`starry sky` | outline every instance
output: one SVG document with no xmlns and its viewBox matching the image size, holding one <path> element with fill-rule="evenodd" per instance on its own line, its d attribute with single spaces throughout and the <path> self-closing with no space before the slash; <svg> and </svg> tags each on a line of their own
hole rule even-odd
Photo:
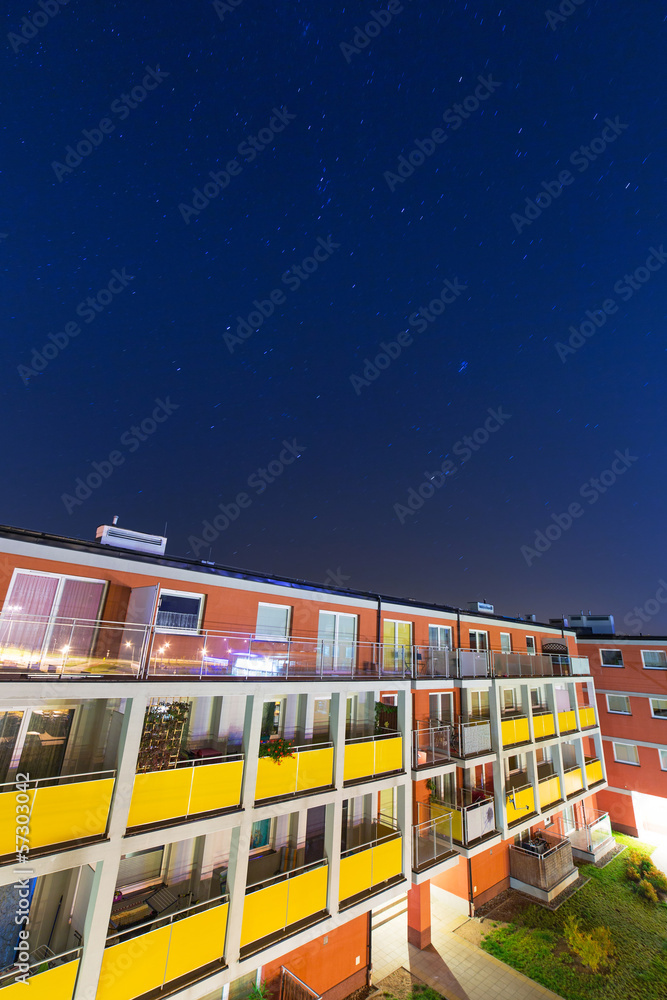
<svg viewBox="0 0 667 1000">
<path fill-rule="evenodd" d="M 378 5 L 248 0 L 121 3 L 36 0 L 5 13 L 0 229 L 4 456 L 2 523 L 88 539 L 116 513 L 124 527 L 168 535 L 168 553 L 312 581 L 457 605 L 486 598 L 501 613 L 552 616 L 581 609 L 624 617 L 653 600 L 666 571 L 664 402 L 666 243 L 664 203 L 665 31 L 663 5 L 600 0 L 543 5 L 382 0 Z M 667 605 L 662 605 L 642 631 L 667 631 Z"/>
</svg>

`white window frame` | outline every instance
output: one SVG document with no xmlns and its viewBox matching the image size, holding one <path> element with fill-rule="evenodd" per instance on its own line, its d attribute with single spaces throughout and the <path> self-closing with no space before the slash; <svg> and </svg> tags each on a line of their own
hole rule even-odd
<svg viewBox="0 0 667 1000">
<path fill-rule="evenodd" d="M 607 712 L 610 714 L 632 715 L 630 699 L 630 696 L 612 693 L 614 694 L 606 694 L 606 700 Z M 609 698 L 624 698 L 626 701 L 628 706 L 627 711 L 625 710 L 611 709 Z"/>
<path fill-rule="evenodd" d="M 507 632 L 500 632 L 500 651 L 506 653 L 512 653 L 512 637 L 511 633 Z M 503 639 L 506 639 L 508 648 L 503 648 Z"/>
<path fill-rule="evenodd" d="M 158 600 L 156 612 L 156 632 L 160 634 L 199 634 L 204 613 L 205 595 L 199 593 L 160 588 L 158 595 Z M 157 625 L 157 616 L 159 613 L 161 599 L 163 595 L 173 597 L 181 597 L 193 600 L 199 599 L 199 608 L 197 624 L 194 628 L 183 628 L 172 626 Z"/>
<path fill-rule="evenodd" d="M 502 689 L 502 702 L 501 709 L 504 711 L 516 711 L 517 707 L 516 689 L 507 687 Z M 507 696 L 510 695 L 510 704 L 507 704 Z"/>
<path fill-rule="evenodd" d="M 428 627 L 429 631 L 429 645 L 431 648 L 452 650 L 452 626 L 447 625 L 443 625 L 439 623 L 429 623 Z M 440 635 L 438 635 L 438 646 L 432 646 L 430 642 L 430 632 L 431 628 L 445 631 L 447 633 L 444 646 Z"/>
<path fill-rule="evenodd" d="M 602 667 L 619 668 L 624 668 L 623 651 L 619 649 L 610 649 L 600 649 L 600 661 Z M 605 663 L 603 658 L 603 654 L 607 652 L 619 653 L 621 658 L 621 664 L 615 664 Z"/>
<path fill-rule="evenodd" d="M 667 710 L 664 714 L 660 713 L 656 714 L 654 710 L 653 703 L 656 700 L 667 701 L 667 698 L 659 698 L 649 697 L 651 714 L 653 718 L 667 720 Z"/>
<path fill-rule="evenodd" d="M 659 758 L 660 762 L 661 770 L 667 771 L 667 749 L 659 748 Z"/>
<path fill-rule="evenodd" d="M 529 635 L 525 635 L 526 645 L 526 652 L 530 655 L 536 655 L 536 641 L 535 636 Z M 532 643 L 532 648 L 529 648 L 528 641 L 530 640 Z"/>
<path fill-rule="evenodd" d="M 469 639 L 470 649 L 480 652 L 489 650 L 489 635 L 488 631 L 473 629 L 469 629 Z M 477 644 L 477 639 L 475 639 L 475 646 L 472 645 L 472 636 L 484 636 L 485 645 L 481 650 Z"/>
<path fill-rule="evenodd" d="M 48 615 L 47 639 L 50 634 L 53 624 L 57 622 L 60 617 L 57 612 L 62 598 L 62 594 L 66 580 L 72 580 L 79 582 L 104 585 L 99 603 L 98 616 L 101 616 L 105 605 L 109 587 L 109 580 L 85 576 L 81 577 L 68 573 L 54 573 L 15 566 L 6 595 L 6 601 L 12 591 L 16 579 L 19 574 L 32 576 L 53 578 L 59 581 L 53 600 L 52 607 L 57 609 Z M 3 605 L 2 610 L 2 620 L 9 609 L 9 605 Z M 22 621 L 21 615 L 17 615 L 16 620 Z M 29 612 L 25 612 L 26 618 Z M 99 617 L 94 621 L 100 621 Z"/>
<path fill-rule="evenodd" d="M 275 603 L 259 601 L 258 604 L 257 616 L 255 626 L 255 639 L 258 641 L 288 641 L 290 637 L 292 617 L 292 613 L 293 609 L 291 605 L 273 604 Z M 262 607 L 276 608 L 287 611 L 285 630 L 285 634 L 281 635 L 261 634 L 257 632 L 257 626 L 259 622 L 259 614 Z"/>
<path fill-rule="evenodd" d="M 642 660 L 642 665 L 644 669 L 667 670 L 667 654 L 665 650 L 659 649 L 654 649 L 652 650 L 641 650 Z M 645 653 L 655 653 L 660 652 L 665 656 L 666 660 L 665 664 L 661 666 L 655 666 L 647 665 L 645 661 Z"/>
<path fill-rule="evenodd" d="M 621 746 L 626 747 L 632 747 L 635 751 L 639 759 L 639 752 L 637 747 L 635 744 L 631 744 L 619 742 L 613 742 L 612 744 L 614 759 L 616 762 L 626 764 L 633 766 L 641 766 L 638 758 L 636 761 L 625 760 L 618 757 L 616 752 L 616 748 Z"/>
</svg>

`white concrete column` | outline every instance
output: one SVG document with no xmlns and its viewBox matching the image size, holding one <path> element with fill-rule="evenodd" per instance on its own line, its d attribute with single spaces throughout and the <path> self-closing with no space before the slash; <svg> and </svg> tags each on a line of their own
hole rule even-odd
<svg viewBox="0 0 667 1000">
<path fill-rule="evenodd" d="M 95 1000 L 105 948 L 110 914 L 115 890 L 122 844 L 119 840 L 113 854 L 103 861 L 96 863 L 83 932 L 84 947 L 79 967 L 74 1000 Z"/>
<path fill-rule="evenodd" d="M 334 786 L 338 789 L 342 789 L 344 777 L 344 765 L 346 718 L 348 690 L 344 689 L 332 693 L 331 700 L 331 712 L 330 721 L 331 737 L 334 744 Z"/>
<path fill-rule="evenodd" d="M 149 699 L 147 695 L 139 695 L 127 700 L 119 742 L 117 775 L 108 828 L 109 838 L 123 837 L 126 829 L 136 770 L 138 753 L 143 729 L 146 709 Z"/>
<path fill-rule="evenodd" d="M 329 912 L 333 914 L 338 912 L 341 844 L 342 812 L 343 797 L 337 796 L 335 800 L 326 805 L 325 830 L 325 854 L 328 860 L 328 886 L 327 907 Z"/>
</svg>

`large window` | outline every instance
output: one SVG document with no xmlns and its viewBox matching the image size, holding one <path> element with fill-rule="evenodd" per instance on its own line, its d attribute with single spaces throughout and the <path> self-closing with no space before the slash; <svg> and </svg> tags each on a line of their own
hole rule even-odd
<svg viewBox="0 0 667 1000">
<path fill-rule="evenodd" d="M 340 671 L 348 673 L 353 669 L 355 662 L 355 646 L 357 634 L 357 615 L 320 611 L 318 626 L 318 653 L 319 667 L 325 670 Z"/>
<path fill-rule="evenodd" d="M 607 704 L 607 709 L 609 713 L 616 714 L 631 714 L 630 700 L 629 696 L 614 694 L 606 694 Z"/>
<path fill-rule="evenodd" d="M 667 719 L 667 698 L 651 698 L 650 700 L 652 717 L 661 718 Z"/>
<path fill-rule="evenodd" d="M 453 712 L 453 695 L 450 691 L 441 693 L 429 694 L 429 716 L 432 721 L 439 720 L 446 723 L 451 723 L 454 721 Z"/>
<path fill-rule="evenodd" d="M 452 649 L 452 630 L 450 626 L 434 625 L 429 625 L 429 646 L 438 649 Z"/>
<path fill-rule="evenodd" d="M 389 671 L 398 671 L 410 665 L 411 661 L 412 627 L 412 622 L 384 620 L 383 625 L 384 659 L 384 668 Z"/>
<path fill-rule="evenodd" d="M 614 742 L 613 747 L 614 759 L 619 762 L 636 765 L 640 765 L 638 748 L 634 745 Z"/>
<path fill-rule="evenodd" d="M 470 650 L 483 651 L 488 650 L 488 632 L 484 631 L 470 630 L 469 633 Z"/>
<path fill-rule="evenodd" d="M 161 632 L 186 630 L 194 632 L 198 631 L 200 623 L 203 605 L 203 596 L 184 592 L 161 590 L 156 619 L 156 626 Z"/>
<path fill-rule="evenodd" d="M 508 653 L 512 651 L 512 647 L 511 634 L 502 632 L 500 634 L 500 646 L 501 652 Z"/>
<path fill-rule="evenodd" d="M 600 649 L 601 666 L 624 667 L 622 651 L 615 649 Z"/>
<path fill-rule="evenodd" d="M 667 669 L 667 653 L 662 650 L 642 650 L 643 667 L 649 669 Z"/>
<path fill-rule="evenodd" d="M 525 639 L 526 643 L 526 651 L 533 656 L 536 652 L 536 644 L 534 636 L 526 635 Z"/>
<path fill-rule="evenodd" d="M 256 637 L 270 639 L 286 639 L 289 635 L 290 615 L 291 607 L 271 604 L 259 603 L 256 630 Z"/>
<path fill-rule="evenodd" d="M 488 691 L 469 691 L 469 701 L 471 718 L 489 718 L 489 696 Z"/>
</svg>

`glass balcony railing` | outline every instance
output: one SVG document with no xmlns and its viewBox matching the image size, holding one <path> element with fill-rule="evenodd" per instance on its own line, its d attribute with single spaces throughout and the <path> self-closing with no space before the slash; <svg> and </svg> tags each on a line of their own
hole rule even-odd
<svg viewBox="0 0 667 1000">
<path fill-rule="evenodd" d="M 540 808 L 543 810 L 562 799 L 562 794 L 559 776 L 554 773 L 553 774 L 540 778 L 538 782 L 538 789 Z"/>
<path fill-rule="evenodd" d="M 595 708 L 592 706 L 579 706 L 579 720 L 581 729 L 592 728 L 597 726 L 597 722 Z"/>
<path fill-rule="evenodd" d="M 555 725 L 553 713 L 546 711 L 539 711 L 533 710 L 533 729 L 535 740 L 546 739 L 555 736 Z"/>
<path fill-rule="evenodd" d="M 334 746 L 330 742 L 325 744 L 312 744 L 293 747 L 293 757 L 283 757 L 278 763 L 268 756 L 259 758 L 255 792 L 255 801 L 267 799 L 294 796 L 320 788 L 327 788 L 333 785 Z"/>
<path fill-rule="evenodd" d="M 463 759 L 491 752 L 492 748 L 490 719 L 485 718 L 461 719 L 452 725 L 450 737 L 451 743 L 451 756 L 459 759 Z"/>
<path fill-rule="evenodd" d="M 604 852 L 604 848 L 608 844 L 610 848 L 613 842 L 610 818 L 608 813 L 586 807 L 586 823 L 578 829 L 570 831 L 567 835 L 573 848 L 599 855 Z"/>
<path fill-rule="evenodd" d="M 415 872 L 422 872 L 446 860 L 455 854 L 452 844 L 452 814 L 451 811 L 413 826 L 413 844 L 412 865 Z"/>
<path fill-rule="evenodd" d="M 564 769 L 565 792 L 567 799 L 583 789 L 583 782 L 581 768 L 576 765 Z"/>
<path fill-rule="evenodd" d="M 548 654 L 534 654 L 515 652 L 493 652 L 493 666 L 494 676 L 498 678 L 529 677 L 542 677 L 553 676 L 553 666 L 551 658 Z"/>
<path fill-rule="evenodd" d="M 28 969 L 26 981 L 17 981 L 17 975 L 22 975 L 14 964 L 8 972 L 0 973 L 0 997 L 4 1000 L 17 1000 L 21 997 L 40 1000 L 44 998 L 51 1000 L 72 1000 L 82 949 L 78 948 L 67 952 L 31 962 Z M 24 992 L 28 986 L 28 993 Z"/>
<path fill-rule="evenodd" d="M 398 831 L 393 831 L 375 840 L 350 848 L 341 854 L 339 881 L 339 900 L 341 905 L 350 905 L 358 899 L 382 890 L 388 882 L 395 880 L 403 874 L 402 845 L 402 837 Z"/>
<path fill-rule="evenodd" d="M 426 808 L 430 819 L 439 818 L 444 815 L 451 814 L 452 835 L 453 841 L 465 847 L 473 846 L 485 838 L 496 833 L 494 798 L 482 789 L 473 788 L 469 789 L 457 789 L 454 797 L 455 801 L 433 798 Z"/>
<path fill-rule="evenodd" d="M 506 805 L 507 825 L 509 826 L 527 818 L 536 812 L 534 792 L 532 784 L 524 784 L 524 785 L 507 790 L 506 795 Z"/>
<path fill-rule="evenodd" d="M 228 896 L 221 896 L 202 903 L 198 903 L 167 917 L 158 917 L 109 936 L 103 957 L 96 1000 L 131 1000 L 154 990 L 160 990 L 166 985 L 185 976 L 201 972 L 208 967 L 222 967 L 228 917 Z"/>
<path fill-rule="evenodd" d="M 41 852 L 72 842 L 105 837 L 116 771 L 104 771 L 37 779 L 20 783 L 21 792 L 16 781 L 0 785 L 0 817 L 6 818 L 0 825 L 0 858 L 9 855 L 14 858 L 22 840 L 16 833 L 16 823 L 8 818 L 15 815 L 17 804 L 27 805 L 30 811 L 30 820 L 25 842 L 30 853 Z"/>
<path fill-rule="evenodd" d="M 589 788 L 598 783 L 604 781 L 604 774 L 601 760 L 593 757 L 585 757 L 585 768 L 588 786 Z"/>
<path fill-rule="evenodd" d="M 186 819 L 192 816 L 239 807 L 241 799 L 241 787 L 244 763 L 243 754 L 225 756 L 207 757 L 200 761 L 191 760 L 177 763 L 173 768 L 135 774 L 133 790 L 128 819 L 128 828 L 156 825 L 171 820 Z"/>
<path fill-rule="evenodd" d="M 577 731 L 577 724 L 575 710 L 569 710 L 567 711 L 560 711 L 558 714 L 558 718 L 560 733 L 561 735 Z"/>
<path fill-rule="evenodd" d="M 451 730 L 449 726 L 431 722 L 425 722 L 412 731 L 412 765 L 414 769 L 426 768 L 448 763 L 450 759 L 450 748 Z"/>
<path fill-rule="evenodd" d="M 241 958 L 245 957 L 281 938 L 288 929 L 309 924 L 327 912 L 328 864 L 326 858 L 308 865 L 276 875 L 257 884 L 248 886 L 246 890 L 241 931 Z"/>
<path fill-rule="evenodd" d="M 526 716 L 512 716 L 501 719 L 501 737 L 503 747 L 513 746 L 524 743 L 530 742 L 530 738 L 528 720 Z"/>
<path fill-rule="evenodd" d="M 346 739 L 344 763 L 344 784 L 368 780 L 385 773 L 400 772 L 403 768 L 403 751 L 402 738 L 399 733 L 384 733 Z"/>
</svg>

